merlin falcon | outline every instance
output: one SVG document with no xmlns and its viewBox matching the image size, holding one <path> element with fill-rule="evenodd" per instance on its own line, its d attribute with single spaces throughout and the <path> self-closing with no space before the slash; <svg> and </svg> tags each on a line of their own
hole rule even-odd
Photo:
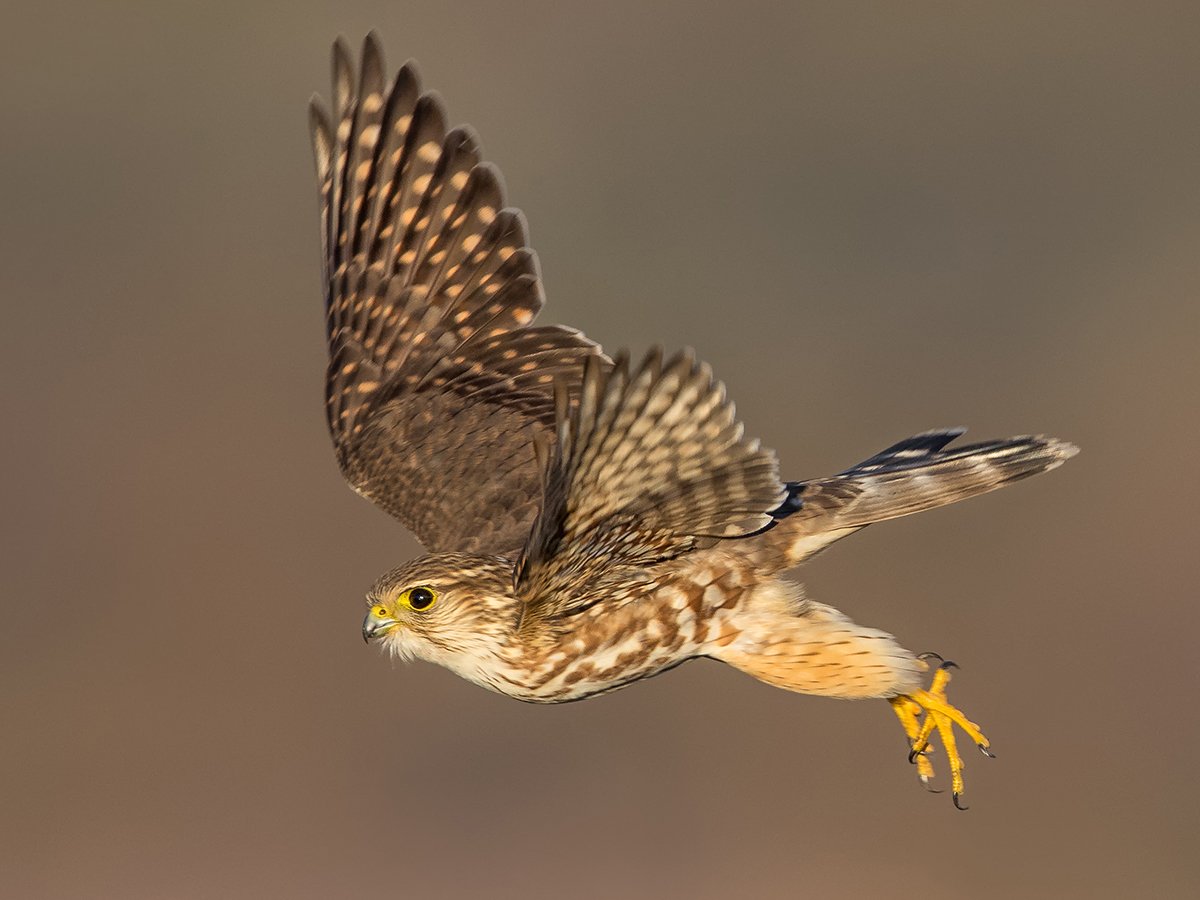
<svg viewBox="0 0 1200 900">
<path fill-rule="evenodd" d="M 484 687 L 530 703 L 574 701 L 621 688 L 699 656 L 720 660 L 771 685 L 830 698 L 884 698 L 901 721 L 920 780 L 929 785 L 934 731 L 948 760 L 954 803 L 959 806 L 964 783 L 954 727 L 989 754 L 987 737 L 945 696 L 952 663 L 903 649 L 889 633 L 857 625 L 841 612 L 806 597 L 784 574 L 832 543 L 868 525 L 949 504 L 1054 468 L 1077 451 L 1067 442 L 1032 435 L 952 447 L 963 429 L 931 430 L 899 442 L 836 475 L 804 481 L 783 481 L 774 453 L 746 435 L 720 382 L 691 352 L 651 352 L 638 362 L 605 351 L 572 328 L 534 323 L 545 299 L 522 213 L 506 205 L 499 172 L 484 160 L 472 130 L 448 126 L 440 98 L 422 90 L 411 62 L 388 83 L 379 40 L 371 34 L 357 64 L 343 39 L 334 44 L 332 111 L 314 97 L 310 118 L 319 184 L 328 342 L 327 415 L 339 467 L 353 489 L 402 522 L 430 552 L 383 575 L 371 588 L 362 634 L 399 657 L 433 661 Z"/>
</svg>

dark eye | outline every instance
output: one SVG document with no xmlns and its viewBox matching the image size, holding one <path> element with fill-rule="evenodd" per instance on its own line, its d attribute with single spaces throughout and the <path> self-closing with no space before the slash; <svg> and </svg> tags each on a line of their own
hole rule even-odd
<svg viewBox="0 0 1200 900">
<path fill-rule="evenodd" d="M 427 609 L 433 604 L 436 598 L 434 593 L 430 589 L 423 587 L 418 587 L 410 590 L 408 597 L 408 605 L 413 609 L 419 611 Z"/>
</svg>

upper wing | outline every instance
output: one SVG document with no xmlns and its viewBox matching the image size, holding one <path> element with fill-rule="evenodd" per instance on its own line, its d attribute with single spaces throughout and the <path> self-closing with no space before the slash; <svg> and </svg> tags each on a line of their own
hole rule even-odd
<svg viewBox="0 0 1200 900">
<path fill-rule="evenodd" d="M 413 65 L 405 65 L 385 89 L 383 56 L 373 33 L 364 42 L 361 70 L 357 72 L 345 43 L 340 39 L 333 48 L 333 116 L 314 97 L 310 120 L 320 189 L 329 353 L 326 394 L 328 421 L 340 467 L 353 488 L 405 523 L 429 550 L 513 553 L 522 547 L 540 504 L 540 479 L 531 442 L 554 427 L 554 382 L 577 391 L 585 359 L 604 360 L 598 347 L 573 329 L 557 326 L 530 327 L 544 301 L 534 252 L 527 247 L 524 220 L 518 210 L 506 209 L 498 172 L 481 160 L 478 142 L 466 128 L 447 130 L 441 101 L 421 92 Z"/>
<path fill-rule="evenodd" d="M 601 599 L 618 596 L 646 577 L 646 568 L 725 538 L 743 537 L 768 526 L 786 494 L 773 453 L 745 437 L 722 385 L 714 380 L 711 370 L 684 352 L 663 363 L 660 351 L 653 351 L 632 375 L 623 357 L 611 368 L 589 361 L 576 407 L 571 408 L 560 395 L 555 443 L 545 462 L 545 501 L 517 570 L 517 591 L 537 616 L 552 617 L 584 609 Z"/>
</svg>

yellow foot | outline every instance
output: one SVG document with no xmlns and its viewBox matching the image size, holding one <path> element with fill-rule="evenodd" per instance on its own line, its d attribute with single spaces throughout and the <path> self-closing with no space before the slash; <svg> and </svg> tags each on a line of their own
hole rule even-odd
<svg viewBox="0 0 1200 900">
<path fill-rule="evenodd" d="M 950 680 L 950 670 L 957 667 L 955 663 L 942 661 L 935 673 L 929 688 L 894 697 L 889 700 L 910 742 L 909 760 L 916 765 L 921 782 L 928 788 L 933 775 L 933 769 L 929 757 L 931 749 L 929 739 L 936 727 L 950 766 L 953 803 L 960 809 L 966 809 L 961 802 L 964 785 L 962 774 L 963 762 L 958 753 L 952 727 L 957 724 L 976 744 L 987 757 L 995 758 L 989 749 L 990 743 L 977 726 L 946 700 L 945 689 Z M 924 654 L 921 658 L 933 657 L 942 660 L 935 654 Z"/>
</svg>

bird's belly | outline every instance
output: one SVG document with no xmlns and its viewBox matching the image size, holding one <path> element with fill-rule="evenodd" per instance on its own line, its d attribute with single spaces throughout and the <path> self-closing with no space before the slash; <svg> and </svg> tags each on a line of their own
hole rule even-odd
<svg viewBox="0 0 1200 900">
<path fill-rule="evenodd" d="M 723 646 L 735 632 L 736 609 L 742 592 L 717 583 L 714 574 L 705 571 L 706 578 L 663 585 L 652 594 L 615 608 L 602 604 L 564 623 L 566 629 L 544 637 L 534 646 L 513 647 L 505 672 L 488 686 L 524 701 L 546 703 L 567 702 L 618 689 L 662 672 L 690 659 L 707 654 L 714 645 Z"/>
<path fill-rule="evenodd" d="M 513 696 L 528 702 L 552 704 L 576 701 L 620 689 L 668 670 L 688 660 L 693 656 L 673 656 L 663 660 L 657 660 L 650 664 L 596 672 L 585 669 L 581 677 L 572 677 L 577 670 L 568 670 L 567 677 L 552 679 Z"/>
<path fill-rule="evenodd" d="M 547 703 L 568 702 L 615 690 L 660 673 L 700 654 L 702 649 L 693 642 L 662 642 L 643 632 L 605 645 L 592 646 L 570 639 L 546 653 L 542 659 L 525 669 L 525 676 L 501 687 L 502 692 L 528 702 Z"/>
</svg>

